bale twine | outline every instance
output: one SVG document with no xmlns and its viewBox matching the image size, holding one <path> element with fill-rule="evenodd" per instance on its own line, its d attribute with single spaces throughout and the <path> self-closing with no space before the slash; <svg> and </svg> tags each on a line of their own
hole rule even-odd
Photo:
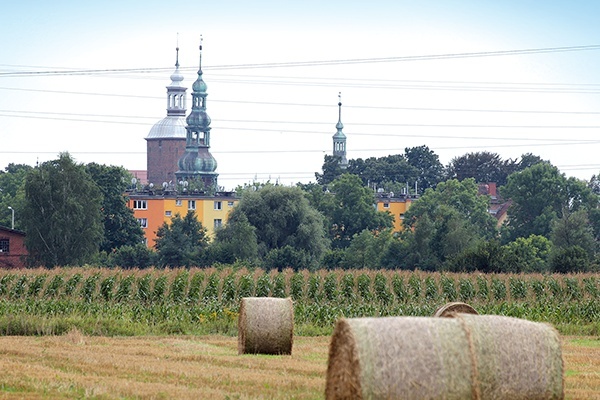
<svg viewBox="0 0 600 400">
<path fill-rule="evenodd" d="M 293 339 L 293 320 L 294 312 L 291 298 L 249 297 L 241 299 L 238 322 L 238 354 L 291 354 Z"/>
<path fill-rule="evenodd" d="M 328 399 L 563 399 L 563 367 L 559 340 L 556 331 L 548 325 L 506 317 L 459 314 L 454 318 L 398 317 L 342 319 L 337 322 L 331 339 L 325 395 Z"/>
<path fill-rule="evenodd" d="M 461 302 L 450 302 L 438 308 L 435 312 L 433 316 L 436 317 L 453 317 L 456 313 L 472 314 L 477 315 L 478 313 L 473 307 L 468 304 Z"/>
</svg>

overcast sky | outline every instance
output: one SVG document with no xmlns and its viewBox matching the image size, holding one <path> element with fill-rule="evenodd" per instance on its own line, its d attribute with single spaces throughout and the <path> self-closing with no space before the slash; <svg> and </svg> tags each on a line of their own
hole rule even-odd
<svg viewBox="0 0 600 400">
<path fill-rule="evenodd" d="M 597 22 L 600 3 L 595 1 L 321 1 L 125 1 L 23 1 L 3 4 L 0 19 L 0 169 L 11 163 L 33 164 L 56 158 L 59 152 L 69 151 L 78 162 L 121 165 L 128 169 L 146 169 L 146 137 L 152 125 L 166 116 L 166 88 L 175 63 L 175 48 L 179 39 L 181 69 L 188 89 L 188 113 L 191 103 L 191 86 L 197 75 L 199 35 L 204 38 L 203 71 L 208 88 L 207 111 L 212 120 L 211 151 L 218 161 L 219 184 L 228 189 L 255 179 L 290 183 L 315 181 L 314 172 L 320 172 L 324 155 L 332 153 L 332 135 L 336 132 L 338 91 L 342 93 L 342 120 L 350 159 L 402 153 L 406 147 L 426 145 L 438 154 L 443 165 L 466 153 L 487 150 L 511 159 L 530 152 L 550 161 L 568 176 L 587 179 L 600 171 L 600 27 Z"/>
</svg>

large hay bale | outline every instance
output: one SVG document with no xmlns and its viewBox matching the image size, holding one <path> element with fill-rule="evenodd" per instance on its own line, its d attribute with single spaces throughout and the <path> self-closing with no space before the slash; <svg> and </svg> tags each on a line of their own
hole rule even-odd
<svg viewBox="0 0 600 400">
<path fill-rule="evenodd" d="M 326 387 L 326 399 L 557 399 L 563 399 L 563 367 L 559 340 L 556 331 L 548 325 L 506 317 L 459 314 L 452 318 L 399 317 L 342 319 L 336 324 L 330 345 Z"/>
<path fill-rule="evenodd" d="M 477 315 L 478 313 L 473 307 L 468 304 L 461 302 L 450 302 L 438 308 L 435 312 L 433 316 L 436 317 L 452 317 L 456 314 L 460 313 L 467 314 L 473 314 Z"/>
<path fill-rule="evenodd" d="M 291 298 L 251 297 L 241 299 L 238 322 L 238 354 L 291 354 L 293 341 L 293 320 L 294 312 Z"/>
</svg>

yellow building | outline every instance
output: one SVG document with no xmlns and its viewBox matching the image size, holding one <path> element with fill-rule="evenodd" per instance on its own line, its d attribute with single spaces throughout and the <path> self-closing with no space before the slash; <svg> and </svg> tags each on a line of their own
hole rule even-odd
<svg viewBox="0 0 600 400">
<path fill-rule="evenodd" d="M 376 209 L 383 212 L 388 211 L 394 216 L 394 226 L 393 228 L 394 232 L 399 232 L 404 229 L 403 225 L 404 215 L 411 205 L 413 201 L 417 201 L 417 197 L 413 195 L 402 195 L 396 196 L 392 193 L 376 193 Z"/>
<path fill-rule="evenodd" d="M 139 193 L 129 193 L 128 207 L 132 209 L 135 217 L 144 231 L 146 242 L 149 247 L 154 247 L 158 228 L 165 222 L 169 224 L 172 218 L 178 214 L 183 218 L 190 211 L 194 211 L 198 219 L 206 229 L 209 237 L 213 237 L 215 230 L 226 223 L 230 212 L 239 200 L 232 192 L 225 192 L 212 196 L 193 194 L 161 194 Z"/>
</svg>

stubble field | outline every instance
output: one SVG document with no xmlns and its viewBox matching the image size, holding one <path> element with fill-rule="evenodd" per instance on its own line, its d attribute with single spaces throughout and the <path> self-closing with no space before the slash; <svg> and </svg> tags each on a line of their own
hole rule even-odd
<svg viewBox="0 0 600 400">
<path fill-rule="evenodd" d="M 104 399 L 323 399 L 329 342 L 329 336 L 309 337 L 295 337 L 292 356 L 237 355 L 237 338 L 225 336 L 174 336 L 114 337 L 86 336 L 75 330 L 61 336 L 26 337 L 10 336 L 0 337 L 0 399 L 66 399 L 79 398 Z M 565 391 L 567 399 L 600 399 L 600 340 L 594 337 L 562 336 L 565 365 Z"/>
</svg>

